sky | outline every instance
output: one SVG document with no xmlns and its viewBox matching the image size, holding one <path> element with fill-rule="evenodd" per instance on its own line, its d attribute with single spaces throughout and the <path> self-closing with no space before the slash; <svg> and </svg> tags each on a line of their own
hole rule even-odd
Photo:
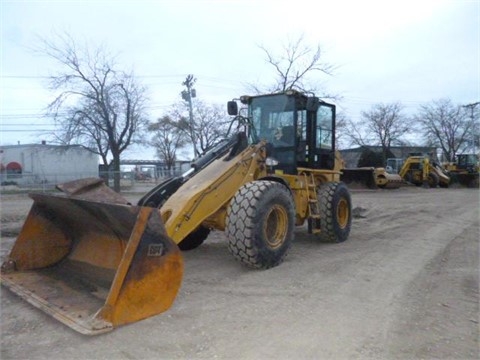
<svg viewBox="0 0 480 360">
<path fill-rule="evenodd" d="M 420 105 L 447 97 L 460 106 L 480 101 L 480 0 L 444 0 L 362 1 L 346 0 L 326 1 L 242 0 L 195 0 L 146 1 L 142 0 L 93 1 L 41 0 L 34 1 L 2 0 L 0 4 L 1 27 L 0 98 L 0 145 L 40 143 L 44 130 L 54 130 L 53 122 L 41 116 L 54 95 L 47 89 L 46 78 L 56 70 L 57 65 L 50 59 L 31 52 L 39 38 L 49 39 L 55 34 L 66 32 L 78 42 L 94 47 L 104 44 L 112 54 L 118 54 L 117 63 L 125 70 L 132 69 L 138 78 L 149 90 L 149 115 L 152 121 L 164 115 L 172 104 L 181 100 L 182 83 L 189 73 L 198 78 L 195 85 L 198 99 L 210 103 L 221 104 L 248 93 L 249 84 L 268 85 L 275 81 L 273 66 L 268 64 L 262 46 L 278 56 L 288 41 L 303 36 L 303 43 L 314 48 L 321 45 L 323 61 L 336 67 L 332 75 L 314 74 L 309 80 L 342 97 L 336 103 L 338 110 L 354 121 L 361 119 L 361 112 L 369 110 L 373 104 L 399 102 L 404 105 L 406 114 L 414 114 Z M 134 147 L 123 155 L 127 159 L 155 159 L 153 149 Z"/>
</svg>

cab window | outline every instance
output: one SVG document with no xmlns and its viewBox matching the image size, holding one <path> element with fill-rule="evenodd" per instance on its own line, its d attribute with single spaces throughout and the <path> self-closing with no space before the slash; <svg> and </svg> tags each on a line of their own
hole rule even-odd
<svg viewBox="0 0 480 360">
<path fill-rule="evenodd" d="M 333 130 L 332 128 L 333 110 L 331 107 L 324 106 L 320 106 L 317 112 L 316 141 L 316 147 L 323 149 L 333 149 Z"/>
</svg>

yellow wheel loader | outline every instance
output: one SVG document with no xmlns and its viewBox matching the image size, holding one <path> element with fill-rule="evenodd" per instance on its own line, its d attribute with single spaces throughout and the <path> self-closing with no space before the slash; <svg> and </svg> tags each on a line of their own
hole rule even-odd
<svg viewBox="0 0 480 360">
<path fill-rule="evenodd" d="M 140 320 L 163 312 L 171 306 L 180 287 L 183 271 L 181 249 L 188 250 L 201 245 L 211 230 L 224 231 L 230 252 L 237 261 L 251 268 L 266 269 L 279 265 L 284 259 L 294 239 L 294 227 L 308 223 L 308 233 L 321 241 L 342 242 L 348 238 L 351 225 L 351 198 L 347 187 L 340 180 L 340 168 L 335 156 L 335 106 L 324 102 L 314 96 L 290 90 L 282 93 L 244 97 L 228 102 L 228 113 L 233 116 L 230 135 L 194 162 L 191 170 L 181 176 L 168 179 L 147 194 L 135 205 L 130 204 L 118 194 L 109 189 L 100 179 L 83 179 L 57 186 L 63 194 L 30 194 L 34 201 L 26 222 L 1 270 L 1 284 L 29 302 L 80 333 L 91 335 L 107 332 L 120 325 Z"/>
<path fill-rule="evenodd" d="M 456 162 L 452 163 L 448 163 L 444 164 L 444 167 L 448 172 L 451 178 L 452 183 L 457 183 L 463 186 L 471 188 L 479 188 L 479 178 L 480 164 L 479 160 L 478 155 L 474 154 L 458 154 L 456 157 Z"/>
</svg>

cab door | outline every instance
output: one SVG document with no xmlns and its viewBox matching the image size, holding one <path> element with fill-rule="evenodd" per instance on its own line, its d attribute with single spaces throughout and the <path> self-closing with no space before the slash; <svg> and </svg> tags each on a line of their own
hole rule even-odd
<svg viewBox="0 0 480 360">
<path fill-rule="evenodd" d="M 310 143 L 312 147 L 310 149 L 309 160 L 311 161 L 310 166 L 317 169 L 326 169 L 333 170 L 335 165 L 335 118 L 336 112 L 335 105 L 330 104 L 320 103 L 316 113 L 313 113 L 311 117 L 312 120 L 310 125 Z"/>
</svg>

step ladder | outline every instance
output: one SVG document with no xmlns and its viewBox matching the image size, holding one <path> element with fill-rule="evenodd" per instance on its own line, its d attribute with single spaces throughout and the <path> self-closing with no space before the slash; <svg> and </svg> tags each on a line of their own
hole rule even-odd
<svg viewBox="0 0 480 360">
<path fill-rule="evenodd" d="M 317 185 L 313 173 L 304 173 L 305 180 L 306 186 L 306 191 L 308 199 L 308 233 L 313 234 L 317 234 L 321 232 L 320 225 L 320 221 L 321 215 L 320 208 L 317 196 Z"/>
</svg>

